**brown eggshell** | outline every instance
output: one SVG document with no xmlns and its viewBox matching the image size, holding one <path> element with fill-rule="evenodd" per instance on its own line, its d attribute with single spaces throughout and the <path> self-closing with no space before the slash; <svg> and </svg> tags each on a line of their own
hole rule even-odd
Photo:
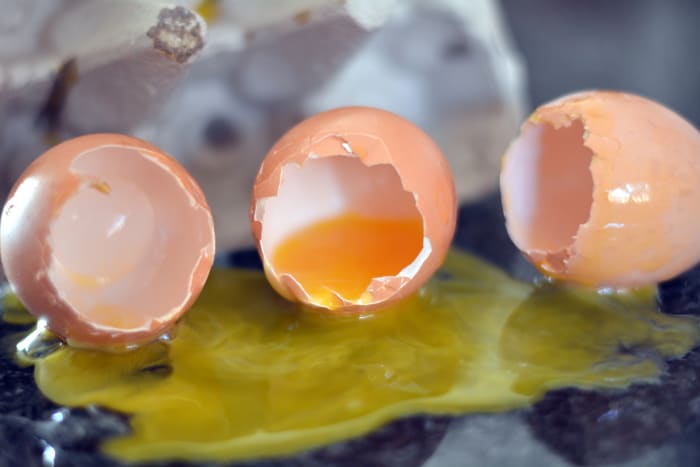
<svg viewBox="0 0 700 467">
<path fill-rule="evenodd" d="M 48 327 L 72 345 L 113 350 L 153 340 L 168 330 L 196 299 L 207 278 L 213 262 L 215 245 L 212 219 L 203 192 L 182 166 L 151 144 L 128 136 L 109 134 L 96 134 L 73 139 L 54 147 L 34 161 L 16 183 L 3 210 L 0 228 L 0 250 L 4 270 L 17 295 L 31 313 L 47 320 Z M 167 311 L 154 309 L 144 320 L 144 326 L 125 328 L 97 325 L 70 305 L 52 279 L 53 251 L 50 240 L 51 227 L 66 202 L 78 193 L 92 178 L 76 170 L 77 160 L 90 161 L 89 155 L 112 150 L 122 159 L 110 161 L 116 171 L 123 171 L 151 195 L 154 207 L 172 217 L 159 219 L 173 221 L 173 209 L 180 217 L 181 233 L 164 232 L 179 241 L 187 236 L 190 240 L 178 245 L 169 243 L 165 248 L 166 259 L 160 266 L 159 274 L 167 274 L 165 268 L 190 268 L 179 273 L 189 275 L 187 283 L 159 284 L 158 273 L 152 283 L 145 283 L 129 299 L 134 303 L 144 300 L 153 290 L 171 294 L 178 303 Z M 185 201 L 187 208 L 168 206 L 168 196 Z M 186 259 L 175 259 L 177 248 L 193 250 Z M 139 169 L 148 168 L 129 175 L 131 160 L 138 160 Z M 149 181 L 161 185 L 149 186 Z"/>
<path fill-rule="evenodd" d="M 362 312 L 385 306 L 416 291 L 426 282 L 442 263 L 454 234 L 456 222 L 456 203 L 455 188 L 450 169 L 439 148 L 424 132 L 411 123 L 390 112 L 368 107 L 347 107 L 320 113 L 297 125 L 276 142 L 267 155 L 258 173 L 253 190 L 250 214 L 252 230 L 268 279 L 273 287 L 286 298 L 322 308 L 307 295 L 301 285 L 289 274 L 276 274 L 270 255 L 262 244 L 266 201 L 277 196 L 284 168 L 292 165 L 301 166 L 309 160 L 353 157 L 369 168 L 387 164 L 397 173 L 404 191 L 412 195 L 423 222 L 424 246 L 427 238 L 430 247 L 424 247 L 416 260 L 419 267 L 409 274 L 373 279 L 367 290 L 369 297 L 353 302 L 337 295 L 338 303 L 334 310 L 342 312 Z M 368 204 L 381 203 L 393 195 L 380 189 L 370 195 Z M 293 208 L 300 213 L 314 208 L 308 205 L 298 205 Z"/>
<path fill-rule="evenodd" d="M 700 261 L 700 133 L 681 117 L 656 102 L 634 95 L 617 92 L 590 91 L 566 96 L 538 108 L 523 125 L 521 133 L 504 156 L 501 177 L 501 190 L 508 231 L 513 241 L 541 271 L 554 278 L 597 287 L 632 287 L 655 283 L 671 278 Z"/>
</svg>

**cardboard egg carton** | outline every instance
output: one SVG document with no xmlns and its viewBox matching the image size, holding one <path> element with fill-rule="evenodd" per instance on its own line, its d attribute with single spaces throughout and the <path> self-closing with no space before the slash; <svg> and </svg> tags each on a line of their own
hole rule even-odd
<svg viewBox="0 0 700 467">
<path fill-rule="evenodd" d="M 439 143 L 453 168 L 460 201 L 472 200 L 496 188 L 500 157 L 525 113 L 523 68 L 510 43 L 498 4 L 490 0 L 393 1 L 389 0 L 284 0 L 273 2 L 195 0 L 174 2 L 146 0 L 27 0 L 20 2 L 0 0 L 0 9 L 8 13 L 0 21 L 0 193 L 5 193 L 28 163 L 58 141 L 91 132 L 122 132 L 148 139 L 179 159 L 203 186 L 212 207 L 217 227 L 217 242 L 221 251 L 252 244 L 247 218 L 250 190 L 259 164 L 274 141 L 291 126 L 307 116 L 330 108 L 349 105 L 369 105 L 393 111 L 419 125 Z"/>
</svg>

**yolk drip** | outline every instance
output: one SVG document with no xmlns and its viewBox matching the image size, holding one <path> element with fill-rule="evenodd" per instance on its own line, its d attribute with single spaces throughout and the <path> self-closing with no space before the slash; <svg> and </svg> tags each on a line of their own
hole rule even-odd
<svg viewBox="0 0 700 467">
<path fill-rule="evenodd" d="M 373 278 L 396 275 L 417 257 L 423 247 L 423 230 L 421 218 L 393 220 L 370 218 L 354 214 L 346 214 L 313 224 L 289 236 L 274 252 L 273 263 L 278 274 L 289 273 L 301 284 L 307 293 L 321 303 L 334 301 L 330 294 L 331 289 L 350 301 L 359 299 L 366 290 Z"/>
<path fill-rule="evenodd" d="M 662 359 L 682 356 L 698 342 L 700 331 L 694 318 L 663 315 L 654 310 L 652 290 L 617 297 L 552 286 L 536 287 L 515 281 L 489 266 L 462 253 L 452 252 L 436 277 L 418 295 L 376 315 L 341 317 L 305 312 L 271 291 L 261 271 L 215 270 L 199 301 L 180 323 L 174 340 L 154 343 L 123 355 L 64 348 L 36 362 L 35 379 L 43 394 L 61 405 L 78 406 L 97 404 L 131 414 L 132 434 L 105 442 L 103 450 L 126 461 L 155 460 L 175 458 L 219 461 L 285 454 L 365 433 L 392 419 L 417 412 L 448 414 L 507 410 L 526 406 L 552 388 L 567 386 L 623 388 L 632 382 L 657 379 Z"/>
</svg>

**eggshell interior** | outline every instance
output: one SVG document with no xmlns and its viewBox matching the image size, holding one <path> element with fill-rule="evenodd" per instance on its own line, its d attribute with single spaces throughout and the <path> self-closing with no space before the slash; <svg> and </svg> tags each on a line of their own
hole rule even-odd
<svg viewBox="0 0 700 467">
<path fill-rule="evenodd" d="M 290 235 L 314 223 L 348 213 L 359 214 L 370 218 L 383 219 L 423 219 L 416 206 L 415 195 L 406 191 L 394 167 L 388 164 L 366 166 L 356 156 L 340 155 L 335 157 L 309 158 L 301 165 L 292 162 L 282 168 L 282 181 L 276 196 L 259 200 L 256 204 L 257 220 L 265 226 L 260 242 L 261 251 L 266 258 L 273 257 L 275 249 Z M 410 251 L 405 252 L 405 263 L 402 269 L 395 272 L 408 275 L 420 268 L 431 250 L 430 242 L 425 242 L 423 255 Z M 270 259 L 269 264 L 270 273 L 277 274 L 275 263 Z M 422 244 L 423 232 L 411 232 L 406 235 L 418 235 Z M 344 246 L 350 250 L 358 247 L 351 242 Z M 367 277 L 368 284 L 374 277 Z"/>
<path fill-rule="evenodd" d="M 194 266 L 210 242 L 207 233 L 210 224 L 204 212 L 192 208 L 194 200 L 172 175 L 156 162 L 134 149 L 119 147 L 104 147 L 78 155 L 71 165 L 71 171 L 83 181 L 75 192 L 65 202 L 51 225 L 48 242 L 53 252 L 48 275 L 65 302 L 96 327 L 125 331 L 148 328 L 150 320 L 167 316 L 178 311 L 191 297 L 191 285 Z"/>
<path fill-rule="evenodd" d="M 570 250 L 581 225 L 588 221 L 593 200 L 593 179 L 589 168 L 593 157 L 592 151 L 584 145 L 584 128 L 581 120 L 575 120 L 567 126 L 557 128 L 547 123 L 526 123 L 517 144 L 513 145 L 510 155 L 512 162 L 503 168 L 503 182 L 508 185 L 512 201 L 509 213 L 511 224 L 511 236 L 520 248 L 527 251 L 545 251 L 548 259 L 542 267 L 552 272 L 561 272 L 564 268 L 563 262 L 570 254 Z"/>
<path fill-rule="evenodd" d="M 401 180 L 393 167 L 385 164 L 368 167 L 355 157 L 342 155 L 320 159 L 307 159 L 301 166 L 297 164 L 289 164 L 284 167 L 282 173 L 282 180 L 277 196 L 258 201 L 258 210 L 263 213 L 259 218 L 265 225 L 262 235 L 261 244 L 265 252 L 271 252 L 290 234 L 316 222 L 346 213 L 351 212 L 382 219 L 397 219 L 420 218 L 420 214 L 416 207 L 414 195 L 406 191 L 401 184 Z"/>
</svg>

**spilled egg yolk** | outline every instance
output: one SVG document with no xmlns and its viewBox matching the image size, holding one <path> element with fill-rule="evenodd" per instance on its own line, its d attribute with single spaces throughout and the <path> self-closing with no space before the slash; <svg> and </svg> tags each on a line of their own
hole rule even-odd
<svg viewBox="0 0 700 467">
<path fill-rule="evenodd" d="M 273 258 L 277 274 L 291 274 L 304 288 L 316 303 L 332 305 L 334 299 L 330 291 L 335 291 L 345 298 L 351 300 L 359 300 L 373 278 L 396 275 L 416 258 L 423 246 L 423 231 L 421 218 L 388 220 L 348 213 L 337 217 L 315 223 L 289 236 L 276 248 Z"/>
<path fill-rule="evenodd" d="M 663 315 L 655 310 L 652 289 L 622 295 L 606 296 L 576 289 L 550 286 L 538 287 L 516 281 L 468 255 L 452 251 L 438 274 L 416 295 L 374 315 L 333 316 L 306 311 L 274 294 L 260 271 L 214 270 L 200 299 L 181 322 L 174 340 L 147 345 L 127 354 L 112 354 L 66 347 L 36 361 L 35 376 L 39 388 L 49 399 L 66 406 L 102 405 L 131 415 L 131 434 L 109 440 L 101 447 L 109 454 L 126 461 L 179 459 L 228 461 L 238 459 L 283 455 L 365 433 L 395 418 L 416 413 L 457 414 L 506 410 L 528 406 L 550 389 L 568 386 L 595 388 L 623 388 L 635 381 L 653 381 L 663 370 L 661 361 L 686 354 L 700 339 L 698 321 L 691 317 Z"/>
</svg>

